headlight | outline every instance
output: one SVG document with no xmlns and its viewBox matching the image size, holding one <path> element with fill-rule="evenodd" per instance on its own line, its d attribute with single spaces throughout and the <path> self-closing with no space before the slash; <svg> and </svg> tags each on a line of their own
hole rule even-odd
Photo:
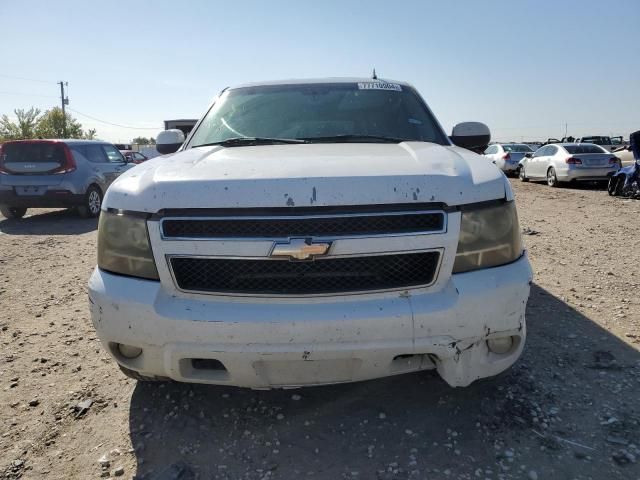
<svg viewBox="0 0 640 480">
<path fill-rule="evenodd" d="M 520 257 L 523 249 L 515 205 L 513 201 L 497 206 L 462 212 L 460 234 L 456 257 L 452 273 L 458 273 L 501 265 L 509 263 Z"/>
<path fill-rule="evenodd" d="M 98 267 L 110 272 L 156 280 L 159 279 L 151 249 L 145 219 L 131 216 L 102 211 L 100 215 L 98 230 Z"/>
</svg>

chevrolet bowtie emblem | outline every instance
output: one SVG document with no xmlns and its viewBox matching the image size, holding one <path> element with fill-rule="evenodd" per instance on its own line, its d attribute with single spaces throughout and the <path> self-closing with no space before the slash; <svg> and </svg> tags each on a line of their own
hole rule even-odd
<svg viewBox="0 0 640 480">
<path fill-rule="evenodd" d="M 331 242 L 313 243 L 311 239 L 291 239 L 290 241 L 281 243 L 274 243 L 274 245 L 270 255 L 272 257 L 288 257 L 291 259 L 302 260 L 306 260 L 316 256 L 327 254 L 331 246 Z"/>
</svg>

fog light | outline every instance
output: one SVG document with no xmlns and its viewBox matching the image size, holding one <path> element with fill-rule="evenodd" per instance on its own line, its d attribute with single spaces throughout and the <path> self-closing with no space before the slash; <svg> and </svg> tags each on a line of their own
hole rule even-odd
<svg viewBox="0 0 640 480">
<path fill-rule="evenodd" d="M 131 359 L 138 357 L 142 352 L 141 348 L 124 344 L 118 344 L 117 347 L 118 350 L 121 355 L 126 358 Z"/>
<path fill-rule="evenodd" d="M 497 354 L 504 354 L 508 353 L 511 349 L 513 345 L 513 337 L 509 336 L 510 337 L 503 337 L 488 339 L 487 341 L 487 345 L 490 351 Z"/>
</svg>

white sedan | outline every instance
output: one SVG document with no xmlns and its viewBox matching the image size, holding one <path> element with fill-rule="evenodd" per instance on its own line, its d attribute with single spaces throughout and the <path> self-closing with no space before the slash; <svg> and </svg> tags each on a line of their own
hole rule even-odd
<svg viewBox="0 0 640 480">
<path fill-rule="evenodd" d="M 497 143 L 488 146 L 486 150 L 483 152 L 484 156 L 490 160 L 507 175 L 516 174 L 520 163 L 527 153 L 534 153 L 534 150 L 526 144 L 521 144 L 507 143 L 501 144 Z"/>
<path fill-rule="evenodd" d="M 620 159 L 598 145 L 585 143 L 562 143 L 542 146 L 535 153 L 524 158 L 519 165 L 519 177 L 521 181 L 538 180 L 545 180 L 550 187 L 558 187 L 562 182 L 579 181 L 604 181 L 620 168 Z"/>
</svg>

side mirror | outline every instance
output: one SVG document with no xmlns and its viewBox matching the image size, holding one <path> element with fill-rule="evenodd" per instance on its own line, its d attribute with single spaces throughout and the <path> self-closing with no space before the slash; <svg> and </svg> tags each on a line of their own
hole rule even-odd
<svg viewBox="0 0 640 480">
<path fill-rule="evenodd" d="M 181 146 L 184 143 L 185 139 L 184 133 L 178 129 L 171 129 L 160 132 L 157 136 L 156 141 L 156 148 L 159 153 L 163 155 L 176 152 Z"/>
<path fill-rule="evenodd" d="M 484 124 L 480 122 L 464 122 L 458 124 L 453 127 L 452 134 L 450 138 L 455 145 L 460 147 L 472 150 L 484 150 L 488 145 L 491 139 L 490 129 Z"/>
<path fill-rule="evenodd" d="M 525 156 L 527 158 L 533 158 L 533 153 L 529 152 L 530 153 L 525 153 L 524 157 Z"/>
</svg>

